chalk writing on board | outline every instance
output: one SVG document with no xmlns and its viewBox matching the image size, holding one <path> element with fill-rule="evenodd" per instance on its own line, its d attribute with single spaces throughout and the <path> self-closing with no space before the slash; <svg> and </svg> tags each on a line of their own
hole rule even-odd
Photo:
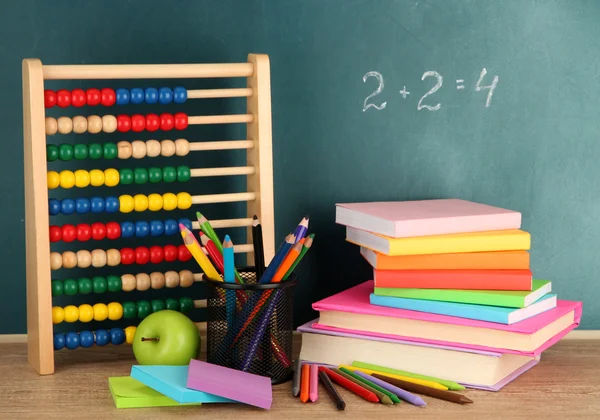
<svg viewBox="0 0 600 420">
<path fill-rule="evenodd" d="M 433 95 L 443 87 L 443 78 L 441 74 L 436 71 L 425 71 L 421 77 L 422 82 L 430 83 L 427 79 L 433 79 L 434 83 L 431 87 L 419 100 L 417 104 L 417 110 L 438 111 L 443 105 L 439 102 L 435 102 Z M 363 112 L 366 112 L 369 108 L 373 108 L 378 111 L 386 108 L 387 102 L 383 101 L 377 106 L 375 97 L 383 92 L 384 88 L 384 82 L 383 75 L 376 71 L 369 71 L 363 77 L 363 83 L 367 83 L 368 78 L 375 78 L 378 83 L 377 87 L 370 95 L 366 97 L 363 103 Z M 479 78 L 475 84 L 474 89 L 477 93 L 488 89 L 485 105 L 486 108 L 490 107 L 494 93 L 499 81 L 499 76 L 494 75 L 490 85 L 484 85 L 484 80 L 487 74 L 486 68 L 482 68 Z M 456 79 L 456 90 L 465 90 L 465 79 Z M 402 89 L 398 91 L 403 99 L 407 99 L 410 94 L 405 84 Z"/>
</svg>

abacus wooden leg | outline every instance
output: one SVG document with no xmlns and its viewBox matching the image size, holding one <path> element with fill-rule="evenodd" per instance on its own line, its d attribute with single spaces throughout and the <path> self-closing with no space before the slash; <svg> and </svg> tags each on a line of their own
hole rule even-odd
<svg viewBox="0 0 600 420">
<path fill-rule="evenodd" d="M 54 356 L 52 331 L 50 262 L 48 196 L 46 176 L 46 149 L 44 99 L 44 85 L 42 63 L 36 59 L 25 59 L 23 63 L 24 164 L 25 174 L 25 197 L 27 316 L 28 361 L 39 374 L 52 374 L 54 370 Z"/>
</svg>

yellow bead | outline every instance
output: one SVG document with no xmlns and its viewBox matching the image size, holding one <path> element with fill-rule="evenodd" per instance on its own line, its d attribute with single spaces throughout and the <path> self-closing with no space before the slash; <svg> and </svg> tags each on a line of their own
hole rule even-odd
<svg viewBox="0 0 600 420">
<path fill-rule="evenodd" d="M 185 210 L 190 208 L 192 204 L 192 199 L 190 194 L 185 192 L 181 192 L 177 194 L 177 208 L 181 210 Z"/>
<path fill-rule="evenodd" d="M 108 304 L 108 319 L 111 320 L 118 320 L 122 318 L 123 314 L 123 308 L 121 304 L 117 302 L 112 302 Z"/>
<path fill-rule="evenodd" d="M 79 313 L 79 321 L 84 322 L 89 322 L 93 320 L 94 315 L 94 311 L 92 306 L 88 304 L 83 304 L 78 307 Z"/>
<path fill-rule="evenodd" d="M 138 194 L 134 196 L 134 210 L 137 212 L 142 212 L 147 210 L 149 205 L 149 200 L 147 196 L 142 194 Z"/>
<path fill-rule="evenodd" d="M 173 210 L 178 207 L 177 206 L 177 197 L 175 194 L 171 193 L 166 193 L 162 195 L 163 201 L 163 209 L 167 211 L 169 211 Z"/>
<path fill-rule="evenodd" d="M 111 168 L 104 170 L 105 185 L 109 187 L 111 187 L 115 186 L 119 184 L 119 173 L 116 169 L 112 168 Z"/>
<path fill-rule="evenodd" d="M 100 303 L 96 303 L 98 304 L 93 305 L 94 319 L 96 321 L 103 321 L 107 319 L 108 315 L 108 308 L 106 304 Z"/>
<path fill-rule="evenodd" d="M 63 308 L 59 307 L 53 307 L 52 310 L 52 320 L 53 324 L 58 324 L 63 322 L 65 317 L 64 311 Z"/>
<path fill-rule="evenodd" d="M 136 327 L 134 326 L 130 326 L 125 328 L 126 343 L 128 344 L 132 344 L 133 342 L 136 330 Z"/>
<path fill-rule="evenodd" d="M 75 177 L 73 172 L 69 170 L 64 170 L 60 172 L 60 184 L 61 188 L 63 188 L 67 189 L 72 188 L 75 184 Z"/>
<path fill-rule="evenodd" d="M 163 197 L 159 194 L 154 194 L 156 193 L 148 195 L 148 199 L 149 203 L 148 202 L 148 207 L 150 211 L 159 211 L 162 209 L 163 205 Z"/>
<path fill-rule="evenodd" d="M 49 171 L 47 174 L 47 183 L 48 189 L 55 189 L 59 187 L 60 185 L 60 181 L 61 179 L 59 174 L 55 171 Z"/>
<path fill-rule="evenodd" d="M 79 311 L 77 307 L 73 305 L 69 305 L 64 308 L 64 318 L 66 322 L 71 323 L 78 321 L 79 317 Z"/>
<path fill-rule="evenodd" d="M 90 182 L 92 186 L 96 187 L 104 185 L 105 176 L 103 171 L 96 169 L 94 169 L 89 172 L 90 176 Z"/>
<path fill-rule="evenodd" d="M 120 212 L 125 213 L 129 213 L 133 211 L 134 207 L 134 200 L 132 196 L 128 195 L 121 195 L 119 198 L 120 208 Z"/>
<path fill-rule="evenodd" d="M 79 188 L 84 188 L 89 186 L 91 178 L 89 172 L 85 170 L 79 170 L 75 171 L 74 176 L 75 174 L 75 186 Z"/>
</svg>

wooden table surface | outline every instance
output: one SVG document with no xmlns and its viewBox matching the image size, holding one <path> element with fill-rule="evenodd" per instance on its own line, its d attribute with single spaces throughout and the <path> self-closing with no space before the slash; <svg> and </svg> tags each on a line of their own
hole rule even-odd
<svg viewBox="0 0 600 420">
<path fill-rule="evenodd" d="M 109 376 L 128 376 L 133 360 L 129 346 L 61 351 L 57 356 L 57 371 L 54 375 L 38 376 L 27 363 L 25 344 L 0 344 L 0 419 L 125 419 L 205 418 L 218 419 L 276 418 L 288 420 L 300 418 L 390 418 L 447 420 L 490 419 L 600 419 L 600 340 L 563 340 L 543 354 L 541 363 L 498 392 L 468 390 L 463 392 L 475 402 L 470 405 L 460 405 L 425 397 L 428 407 L 418 408 L 406 403 L 394 406 L 369 403 L 342 389 L 341 393 L 347 404 L 346 411 L 337 412 L 321 385 L 319 399 L 316 403 L 302 404 L 298 399 L 291 397 L 291 382 L 274 387 L 274 401 L 271 410 L 263 410 L 239 404 L 207 404 L 200 407 L 177 407 L 130 409 L 116 409 L 106 382 Z"/>
</svg>

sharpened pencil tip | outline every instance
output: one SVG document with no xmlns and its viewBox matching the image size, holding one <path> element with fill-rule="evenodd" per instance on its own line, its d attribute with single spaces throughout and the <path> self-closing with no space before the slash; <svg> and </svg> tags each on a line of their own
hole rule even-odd
<svg viewBox="0 0 600 420">
<path fill-rule="evenodd" d="M 224 240 L 225 241 L 231 241 L 230 236 L 227 234 L 226 233 Z"/>
<path fill-rule="evenodd" d="M 258 219 L 257 215 L 253 215 L 253 219 L 256 220 Z"/>
<path fill-rule="evenodd" d="M 180 232 L 181 231 L 186 231 L 187 229 L 185 225 L 181 223 L 179 223 Z"/>
</svg>

